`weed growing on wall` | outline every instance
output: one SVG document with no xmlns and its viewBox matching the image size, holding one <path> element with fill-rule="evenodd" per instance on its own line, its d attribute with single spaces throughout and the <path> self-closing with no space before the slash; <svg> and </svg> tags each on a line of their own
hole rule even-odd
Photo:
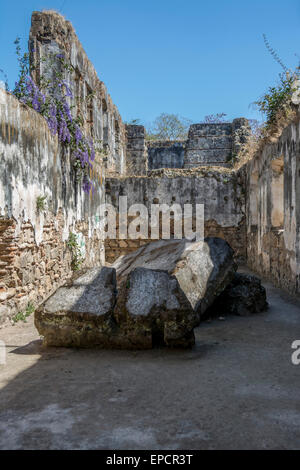
<svg viewBox="0 0 300 470">
<path fill-rule="evenodd" d="M 20 321 L 27 323 L 27 318 L 34 312 L 35 308 L 33 304 L 28 302 L 25 312 L 18 312 L 12 319 L 12 323 L 14 324 Z"/>
<path fill-rule="evenodd" d="M 71 267 L 73 271 L 75 271 L 79 270 L 81 265 L 83 261 L 79 244 L 75 233 L 71 232 L 69 235 L 68 242 L 67 240 L 67 245 L 71 252 L 72 256 Z"/>
<path fill-rule="evenodd" d="M 291 103 L 291 99 L 293 94 L 297 89 L 295 83 L 297 79 L 295 73 L 291 74 L 288 72 L 285 74 L 280 74 L 280 83 L 276 86 L 270 87 L 265 95 L 259 100 L 255 102 L 261 112 L 265 114 L 266 118 L 266 128 L 268 128 L 276 122 L 277 116 L 280 111 L 286 114 Z"/>
<path fill-rule="evenodd" d="M 45 210 L 46 208 L 46 202 L 47 196 L 38 196 L 36 202 L 37 211 L 40 212 Z"/>
<path fill-rule="evenodd" d="M 266 117 L 266 122 L 265 129 L 267 130 L 276 123 L 279 112 L 282 115 L 287 116 L 291 107 L 292 97 L 299 87 L 299 67 L 297 67 L 295 71 L 287 68 L 274 49 L 270 45 L 265 34 L 263 35 L 265 46 L 275 60 L 283 70 L 283 72 L 279 74 L 279 81 L 278 85 L 269 88 L 267 92 L 260 99 L 254 103 L 258 108 Z"/>
</svg>

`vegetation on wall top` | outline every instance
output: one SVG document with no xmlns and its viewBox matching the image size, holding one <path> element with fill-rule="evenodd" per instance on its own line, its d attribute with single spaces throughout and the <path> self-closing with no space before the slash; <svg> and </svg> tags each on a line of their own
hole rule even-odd
<svg viewBox="0 0 300 470">
<path fill-rule="evenodd" d="M 265 115 L 266 119 L 264 130 L 267 131 L 274 125 L 279 117 L 288 115 L 291 109 L 293 96 L 299 91 L 299 76 L 300 68 L 296 66 L 296 70 L 288 69 L 278 55 L 278 54 L 271 46 L 265 34 L 263 34 L 264 43 L 267 49 L 278 64 L 282 68 L 283 72 L 279 73 L 279 83 L 275 86 L 269 87 L 267 92 L 258 100 L 255 103 L 259 110 Z"/>
</svg>

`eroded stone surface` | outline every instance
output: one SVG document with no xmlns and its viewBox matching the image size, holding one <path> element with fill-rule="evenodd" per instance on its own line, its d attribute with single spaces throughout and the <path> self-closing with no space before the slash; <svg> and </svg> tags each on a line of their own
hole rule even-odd
<svg viewBox="0 0 300 470">
<path fill-rule="evenodd" d="M 133 331 L 138 331 L 140 339 L 144 344 L 145 348 L 156 345 L 164 345 L 178 347 L 188 347 L 194 344 L 194 336 L 193 329 L 196 325 L 198 321 L 198 315 L 193 311 L 180 286 L 176 277 L 169 275 L 167 271 L 162 271 L 141 267 L 137 267 L 130 271 L 126 279 L 123 278 L 120 282 L 120 289 L 117 304 L 115 310 L 115 317 L 118 324 L 122 325 L 126 325 L 128 330 Z"/>
<path fill-rule="evenodd" d="M 44 336 L 46 345 L 135 349 L 149 349 L 156 345 L 166 345 L 170 347 L 188 347 L 194 344 L 194 328 L 199 322 L 202 314 L 231 280 L 236 268 L 233 258 L 233 251 L 224 240 L 216 238 L 208 238 L 200 242 L 190 242 L 186 240 L 171 240 L 154 242 L 119 260 L 114 267 L 107 267 L 91 269 L 74 281 L 72 285 L 62 287 L 39 308 L 35 315 L 35 324 L 40 334 Z M 117 290 L 116 269 L 118 276 L 118 288 Z"/>
<path fill-rule="evenodd" d="M 233 278 L 236 268 L 233 258 L 233 251 L 225 240 L 215 237 L 208 237 L 203 241 L 195 242 L 191 242 L 185 239 L 181 240 L 161 240 L 149 244 L 130 254 L 120 258 L 112 265 L 116 268 L 119 281 L 121 284 L 135 268 L 142 267 L 147 269 L 164 271 L 176 279 L 190 306 L 191 310 L 200 315 L 211 305 L 214 300 L 225 288 Z"/>
<path fill-rule="evenodd" d="M 106 267 L 91 269 L 75 281 L 72 286 L 59 288 L 35 313 L 35 324 L 40 334 L 44 337 L 45 345 L 84 347 L 101 346 L 108 347 L 114 336 L 115 325 L 112 318 L 112 314 L 116 299 L 116 277 L 114 269 Z"/>
</svg>

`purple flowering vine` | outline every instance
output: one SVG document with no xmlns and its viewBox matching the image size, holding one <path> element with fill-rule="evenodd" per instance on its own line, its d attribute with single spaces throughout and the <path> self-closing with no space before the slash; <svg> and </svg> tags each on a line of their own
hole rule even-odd
<svg viewBox="0 0 300 470">
<path fill-rule="evenodd" d="M 50 81 L 41 76 L 41 87 L 40 89 L 29 74 L 29 68 L 25 64 L 20 73 L 19 81 L 15 83 L 15 88 L 13 92 L 19 100 L 44 116 L 52 135 L 58 135 L 58 139 L 65 145 L 68 145 L 71 149 L 72 153 L 79 165 L 74 165 L 77 169 L 81 168 L 81 172 L 83 172 L 82 185 L 84 191 L 89 192 L 94 190 L 93 185 L 89 178 L 89 171 L 95 159 L 95 149 L 93 140 L 86 138 L 81 128 L 81 124 L 79 119 L 73 119 L 71 108 L 68 101 L 73 97 L 72 91 L 68 82 L 63 78 L 61 72 L 56 72 L 55 78 Z M 60 60 L 64 67 L 64 54 L 59 54 L 54 57 Z"/>
</svg>

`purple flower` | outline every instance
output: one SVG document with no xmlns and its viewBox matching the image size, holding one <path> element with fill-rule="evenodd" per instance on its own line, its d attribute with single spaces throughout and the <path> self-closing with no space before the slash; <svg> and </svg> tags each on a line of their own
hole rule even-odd
<svg viewBox="0 0 300 470">
<path fill-rule="evenodd" d="M 71 97 L 73 97 L 73 95 L 69 85 L 68 82 L 64 81 L 58 84 L 58 85 L 61 89 L 64 86 L 66 90 L 66 96 Z"/>
<path fill-rule="evenodd" d="M 76 145 L 78 145 L 78 144 L 82 139 L 82 133 L 79 127 L 77 126 L 76 125 L 75 134 Z"/>
<path fill-rule="evenodd" d="M 72 138 L 72 146 L 75 142 L 75 150 L 73 150 L 74 157 L 79 161 L 84 173 L 90 168 L 92 168 L 92 163 L 95 159 L 95 151 L 93 139 L 84 137 L 81 127 L 73 122 L 73 118 L 71 113 L 71 109 L 66 97 L 72 97 L 72 93 L 69 85 L 65 80 L 58 84 L 58 79 L 55 83 L 55 86 L 47 86 L 45 93 L 41 91 L 32 78 L 29 76 L 15 83 L 15 93 L 21 102 L 29 105 L 38 112 L 45 116 L 51 135 L 58 135 L 59 140 L 63 143 L 70 144 Z M 90 180 L 86 173 L 83 180 L 83 190 L 87 193 L 95 190 L 94 184 Z M 58 87 L 61 89 L 60 100 L 57 96 Z M 63 53 L 56 57 L 63 58 Z"/>
<path fill-rule="evenodd" d="M 35 110 L 39 112 L 41 108 L 40 102 L 37 94 L 36 93 L 33 97 L 32 101 L 32 105 Z"/>
<path fill-rule="evenodd" d="M 57 109 L 55 103 L 52 103 L 49 110 L 50 116 L 54 118 L 54 117 L 56 118 Z"/>
<path fill-rule="evenodd" d="M 52 118 L 48 118 L 47 120 L 48 126 L 52 135 L 55 135 L 57 132 L 57 121 Z"/>
<path fill-rule="evenodd" d="M 88 179 L 85 175 L 85 177 L 83 181 L 83 191 L 87 193 L 89 193 L 92 188 L 92 184 Z"/>
<path fill-rule="evenodd" d="M 56 111 L 56 107 L 54 103 L 52 104 L 51 105 L 49 111 L 49 116 L 45 119 L 47 119 L 48 126 L 50 130 L 52 135 L 55 135 L 57 132 L 57 122 Z"/>
<path fill-rule="evenodd" d="M 89 163 L 89 154 L 87 150 L 86 150 L 82 152 L 82 165 L 83 167 L 87 164 Z"/>
<path fill-rule="evenodd" d="M 64 102 L 63 104 L 63 108 L 66 115 L 68 119 L 72 122 L 73 118 L 72 117 L 70 108 L 67 102 Z"/>
<path fill-rule="evenodd" d="M 68 141 L 69 143 L 71 138 L 70 132 L 69 130 L 63 114 L 61 110 L 59 113 L 60 114 L 59 125 L 58 133 L 59 139 L 60 141 L 64 142 Z"/>
<path fill-rule="evenodd" d="M 73 97 L 72 91 L 71 90 L 68 85 L 65 84 L 66 91 L 66 95 L 69 97 Z"/>
<path fill-rule="evenodd" d="M 95 151 L 93 141 L 91 137 L 88 141 L 89 151 L 89 153 L 91 161 L 94 161 L 95 159 Z"/>
</svg>

